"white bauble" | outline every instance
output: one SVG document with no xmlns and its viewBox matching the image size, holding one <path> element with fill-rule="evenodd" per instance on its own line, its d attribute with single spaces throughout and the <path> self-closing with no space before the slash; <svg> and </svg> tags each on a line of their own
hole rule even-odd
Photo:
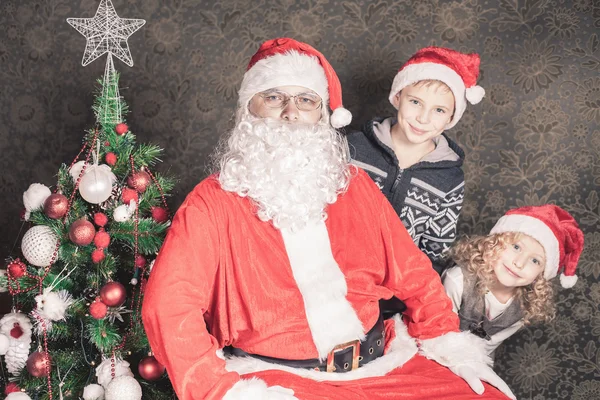
<svg viewBox="0 0 600 400">
<path fill-rule="evenodd" d="M 50 227 L 42 225 L 37 225 L 28 230 L 23 237 L 21 247 L 22 253 L 29 263 L 35 266 L 42 267 L 49 266 L 58 243 L 58 238 Z"/>
<path fill-rule="evenodd" d="M 124 222 L 129 220 L 135 212 L 137 205 L 135 200 L 131 200 L 129 205 L 123 204 L 115 208 L 113 212 L 113 219 L 118 222 Z"/>
<path fill-rule="evenodd" d="M 111 371 L 112 367 L 112 358 L 105 358 L 96 368 L 96 372 L 97 382 L 101 385 L 106 388 L 113 379 L 113 372 Z M 127 361 L 116 358 L 114 363 L 115 365 L 114 370 L 115 368 L 114 374 L 115 378 L 122 376 L 128 376 L 133 377 L 133 374 L 129 366 L 131 365 Z"/>
<path fill-rule="evenodd" d="M 23 201 L 26 212 L 25 213 L 25 220 L 29 221 L 29 217 L 31 212 L 41 208 L 44 204 L 45 200 L 51 195 L 50 189 L 44 185 L 39 183 L 32 183 L 29 187 L 23 194 Z"/>
<path fill-rule="evenodd" d="M 90 164 L 86 165 L 85 161 L 79 161 L 76 163 L 70 168 L 69 173 L 71 176 L 73 180 L 73 182 L 76 182 L 84 167 L 85 166 L 86 166 L 86 170 Z"/>
<path fill-rule="evenodd" d="M 138 381 L 134 378 L 130 376 L 121 376 L 112 380 L 105 390 L 105 400 L 142 400 L 142 389 Z"/>
<path fill-rule="evenodd" d="M 85 387 L 83 393 L 83 399 L 86 400 L 103 400 L 104 398 L 104 394 L 105 392 L 103 387 L 97 384 L 90 384 Z"/>
<path fill-rule="evenodd" d="M 32 400 L 30 396 L 23 392 L 15 392 L 8 394 L 5 400 Z"/>
<path fill-rule="evenodd" d="M 89 165 L 79 183 L 79 192 L 83 199 L 92 204 L 98 204 L 107 200 L 112 195 L 112 186 L 116 180 L 116 176 L 112 172 L 109 166 L 105 165 Z"/>
</svg>

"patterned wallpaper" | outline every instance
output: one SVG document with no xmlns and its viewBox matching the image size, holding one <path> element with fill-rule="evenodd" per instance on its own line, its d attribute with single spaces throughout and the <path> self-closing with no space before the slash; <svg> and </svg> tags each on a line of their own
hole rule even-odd
<svg viewBox="0 0 600 400">
<path fill-rule="evenodd" d="M 115 60 L 121 75 L 122 94 L 131 106 L 130 124 L 140 141 L 155 142 L 166 149 L 162 170 L 178 175 L 181 181 L 170 205 L 176 209 L 188 191 L 206 175 L 206 162 L 220 136 L 231 126 L 238 88 L 247 62 L 262 40 L 287 35 L 314 45 L 328 57 L 341 78 L 345 105 L 355 114 L 354 128 L 371 116 L 392 114 L 386 97 L 397 68 L 418 48 L 428 45 L 444 45 L 463 51 L 476 51 L 482 56 L 482 85 L 488 92 L 483 102 L 469 109 L 451 134 L 463 147 L 467 155 L 466 167 L 467 197 L 460 226 L 463 233 L 486 233 L 505 209 L 516 206 L 553 202 L 573 212 L 585 232 L 586 244 L 579 271 L 580 281 L 572 290 L 558 290 L 558 317 L 550 325 L 529 327 L 509 340 L 500 350 L 495 367 L 522 399 L 559 399 L 588 400 L 600 398 L 600 228 L 600 3 L 594 0 L 360 0 L 354 1 L 294 0 L 112 0 L 121 18 L 146 18 L 147 24 L 129 39 L 135 64 L 132 69 Z M 101 76 L 105 62 L 97 61 L 84 69 L 80 64 L 86 40 L 65 22 L 66 17 L 92 17 L 97 7 L 98 0 L 1 0 L 0 5 L 0 147 L 0 188 L 5 202 L 0 210 L 0 257 L 18 254 L 12 247 L 22 228 L 19 220 L 22 193 L 32 181 L 52 185 L 60 162 L 69 162 L 78 152 L 84 130 L 94 122 L 91 107 L 95 80 Z"/>
</svg>

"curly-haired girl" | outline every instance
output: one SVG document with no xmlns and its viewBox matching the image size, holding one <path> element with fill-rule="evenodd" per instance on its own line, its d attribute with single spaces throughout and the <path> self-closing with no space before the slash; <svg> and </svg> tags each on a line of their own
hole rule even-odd
<svg viewBox="0 0 600 400">
<path fill-rule="evenodd" d="M 563 287 L 570 288 L 577 282 L 575 271 L 583 246 L 583 234 L 573 217 L 566 211 L 555 205 L 543 205 L 517 208 L 509 211 L 501 217 L 488 235 L 462 239 L 452 248 L 451 255 L 457 266 L 448 270 L 443 277 L 445 288 L 453 303 L 453 310 L 459 314 L 461 331 L 470 331 L 487 340 L 488 353 L 492 353 L 501 342 L 529 323 L 549 321 L 554 317 L 553 289 L 550 280 L 561 272 L 560 281 Z"/>
</svg>

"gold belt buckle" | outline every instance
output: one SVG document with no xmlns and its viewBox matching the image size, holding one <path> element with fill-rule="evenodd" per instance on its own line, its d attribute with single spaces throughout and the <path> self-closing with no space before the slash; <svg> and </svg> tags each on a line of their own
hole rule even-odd
<svg viewBox="0 0 600 400">
<path fill-rule="evenodd" d="M 333 372 L 336 370 L 335 366 L 334 357 L 336 353 L 351 347 L 353 348 L 352 357 L 352 366 L 351 370 L 357 369 L 359 365 L 360 347 L 360 340 L 353 340 L 336 346 L 328 353 L 327 357 L 326 372 Z"/>
</svg>

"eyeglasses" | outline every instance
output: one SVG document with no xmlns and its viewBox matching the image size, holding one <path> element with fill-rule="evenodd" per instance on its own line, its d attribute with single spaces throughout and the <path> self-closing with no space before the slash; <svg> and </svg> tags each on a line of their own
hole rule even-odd
<svg viewBox="0 0 600 400">
<path fill-rule="evenodd" d="M 269 108 L 278 109 L 284 109 L 292 98 L 297 108 L 302 111 L 312 111 L 318 109 L 322 104 L 322 100 L 318 95 L 311 93 L 302 93 L 292 96 L 284 92 L 276 91 L 270 91 L 257 94 L 263 99 L 265 105 Z"/>
</svg>

